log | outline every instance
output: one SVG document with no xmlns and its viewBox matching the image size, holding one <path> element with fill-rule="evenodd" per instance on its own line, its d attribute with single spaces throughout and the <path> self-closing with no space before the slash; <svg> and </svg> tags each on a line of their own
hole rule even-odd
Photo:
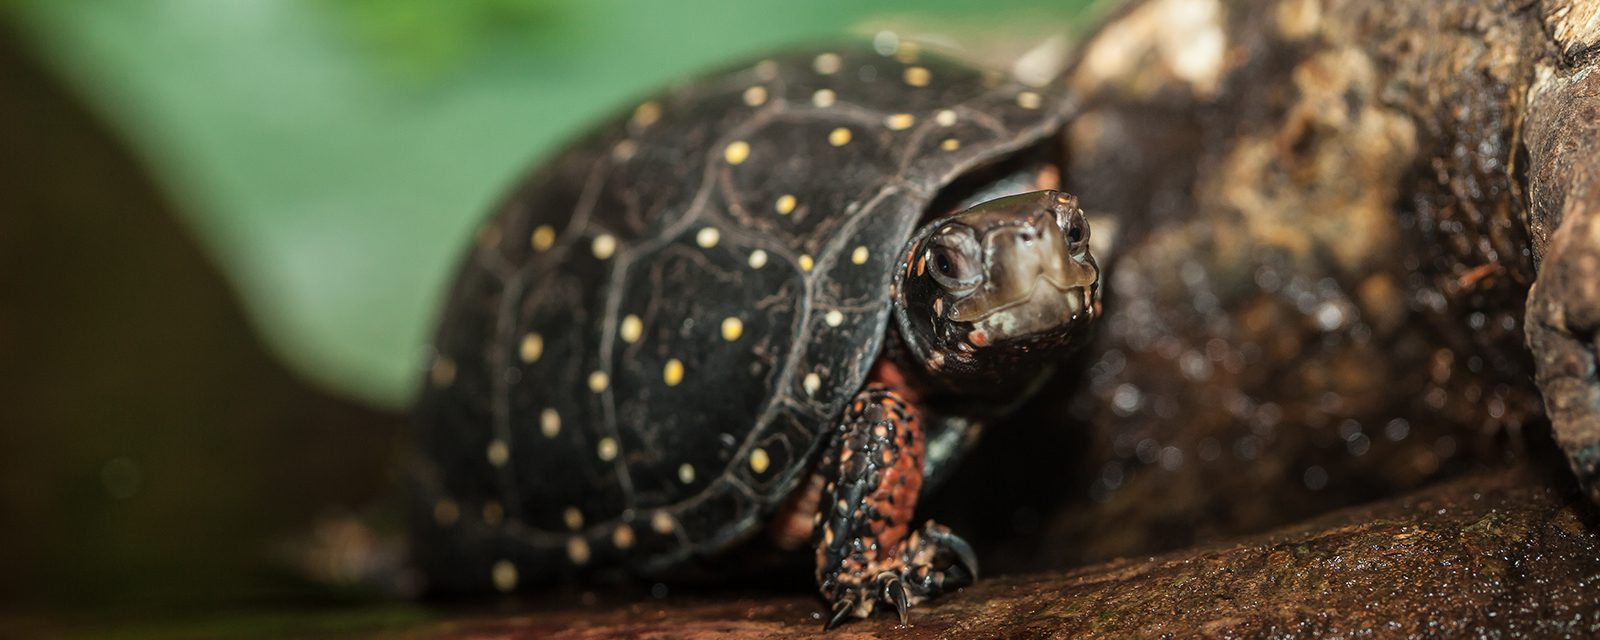
<svg viewBox="0 0 1600 640">
<path fill-rule="evenodd" d="M 1500 636 L 1529 637 L 1600 634 L 1600 537 L 1593 528 L 1596 516 L 1576 489 L 1545 472 L 1517 467 L 1474 475 L 1401 498 L 1336 512 L 1287 528 L 1234 541 L 1151 557 L 1125 558 L 1063 572 L 997 577 L 912 611 L 910 627 L 900 627 L 891 615 L 849 624 L 833 634 L 837 638 L 1126 637 Z M 821 629 L 822 602 L 807 592 L 774 595 L 730 594 L 625 598 L 604 594 L 555 598 L 539 597 L 541 609 L 453 615 L 406 630 L 408 637 L 505 638 L 638 638 L 811 637 Z"/>
</svg>

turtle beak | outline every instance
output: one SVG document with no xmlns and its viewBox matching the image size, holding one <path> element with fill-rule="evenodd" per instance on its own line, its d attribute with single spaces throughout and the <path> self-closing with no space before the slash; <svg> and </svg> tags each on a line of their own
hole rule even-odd
<svg viewBox="0 0 1600 640">
<path fill-rule="evenodd" d="M 1071 255 L 1065 234 L 1052 217 L 1043 214 L 989 229 L 982 238 L 987 280 L 977 290 L 955 303 L 950 318 L 969 323 L 990 343 L 1054 333 L 1076 326 L 1094 314 L 1099 269 L 1089 254 Z"/>
</svg>

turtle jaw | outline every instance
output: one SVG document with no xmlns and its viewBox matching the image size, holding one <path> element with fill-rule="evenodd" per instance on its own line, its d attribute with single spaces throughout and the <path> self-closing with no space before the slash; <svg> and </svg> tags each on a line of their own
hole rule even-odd
<svg viewBox="0 0 1600 640">
<path fill-rule="evenodd" d="M 991 345 L 996 349 L 1012 344 L 1029 351 L 1051 345 L 1065 345 L 1096 317 L 1098 305 L 1095 287 L 1091 284 L 1062 287 L 1041 277 L 1041 282 L 1020 299 L 1008 303 L 973 321 L 967 339 L 973 346 L 982 348 Z"/>
</svg>

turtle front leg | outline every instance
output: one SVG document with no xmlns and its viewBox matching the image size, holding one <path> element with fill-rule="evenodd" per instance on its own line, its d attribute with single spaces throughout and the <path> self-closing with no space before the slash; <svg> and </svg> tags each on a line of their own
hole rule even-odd
<svg viewBox="0 0 1600 640">
<path fill-rule="evenodd" d="M 972 582 L 977 576 L 976 558 L 969 546 L 945 527 L 930 521 L 918 530 L 912 530 L 911 521 L 922 485 L 924 454 L 923 433 L 916 409 L 890 387 L 874 383 L 859 393 L 847 409 L 819 469 L 825 480 L 812 534 L 817 556 L 816 575 L 822 595 L 833 607 L 827 630 L 852 617 L 867 618 L 883 603 L 894 607 L 904 625 L 909 607 Z"/>
</svg>

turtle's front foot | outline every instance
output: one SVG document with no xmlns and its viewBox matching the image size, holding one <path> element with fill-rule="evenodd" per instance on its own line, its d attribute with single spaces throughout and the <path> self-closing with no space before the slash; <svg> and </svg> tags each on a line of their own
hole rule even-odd
<svg viewBox="0 0 1600 640">
<path fill-rule="evenodd" d="M 886 563 L 879 572 L 864 581 L 857 575 L 836 575 L 831 578 L 840 587 L 833 590 L 839 598 L 833 602 L 832 615 L 825 628 L 832 629 L 852 617 L 867 617 L 881 604 L 893 606 L 903 626 L 908 624 L 908 611 L 911 606 L 972 583 L 977 577 L 977 560 L 969 545 L 942 525 L 930 521 L 919 531 L 913 532 L 896 555 L 897 562 Z"/>
<path fill-rule="evenodd" d="M 893 607 L 905 625 L 909 607 L 972 582 L 977 576 L 977 561 L 970 547 L 945 527 L 932 522 L 913 532 L 909 523 L 922 487 L 923 437 L 915 409 L 890 387 L 872 384 L 856 396 L 842 420 L 835 445 L 829 448 L 819 469 L 829 481 L 823 491 L 812 535 L 817 550 L 817 577 L 820 590 L 833 609 L 826 628 L 830 629 L 849 619 L 869 617 L 881 604 Z"/>
</svg>

